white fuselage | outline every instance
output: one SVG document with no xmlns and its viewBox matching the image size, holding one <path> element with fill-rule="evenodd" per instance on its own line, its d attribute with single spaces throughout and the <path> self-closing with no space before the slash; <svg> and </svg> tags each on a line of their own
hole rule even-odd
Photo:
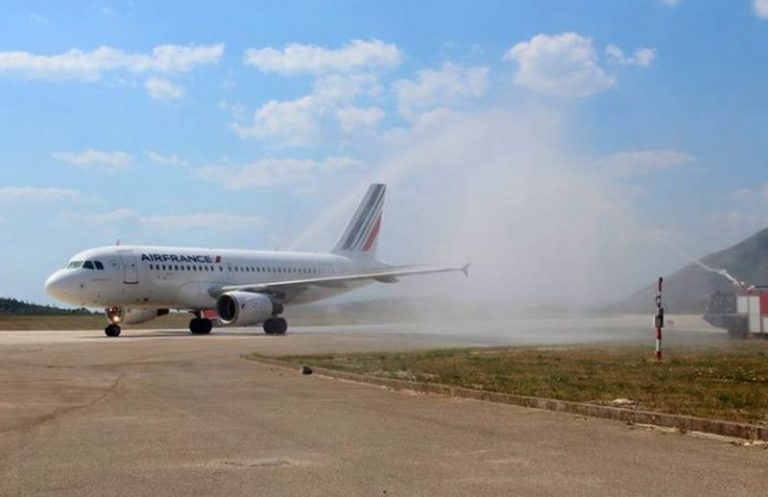
<svg viewBox="0 0 768 497">
<path fill-rule="evenodd" d="M 347 258 L 339 255 L 309 253 L 142 246 L 113 246 L 87 250 L 75 255 L 65 267 L 55 272 L 46 283 L 47 292 L 58 300 L 82 307 L 118 307 L 186 309 L 210 309 L 215 307 L 216 299 L 208 290 L 231 285 L 245 285 L 346 275 L 372 268 L 376 263 Z M 322 287 L 314 286 L 285 301 L 296 304 L 312 302 L 333 296 L 367 284 L 370 281 L 358 281 L 344 285 Z"/>
</svg>

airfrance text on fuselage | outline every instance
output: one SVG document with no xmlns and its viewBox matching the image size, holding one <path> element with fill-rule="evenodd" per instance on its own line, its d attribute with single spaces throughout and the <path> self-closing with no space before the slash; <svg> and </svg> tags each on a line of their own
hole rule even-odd
<svg viewBox="0 0 768 497">
<path fill-rule="evenodd" d="M 221 257 L 219 256 L 214 257 L 202 255 L 184 255 L 162 254 L 142 254 L 141 259 L 143 261 L 158 262 L 183 262 L 206 263 L 217 263 L 221 262 Z"/>
</svg>

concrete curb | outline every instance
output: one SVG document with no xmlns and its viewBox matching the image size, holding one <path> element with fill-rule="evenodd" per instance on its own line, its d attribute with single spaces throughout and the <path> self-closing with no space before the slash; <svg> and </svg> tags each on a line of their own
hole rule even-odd
<svg viewBox="0 0 768 497">
<path fill-rule="evenodd" d="M 470 389 L 446 385 L 385 378 L 312 366 L 313 371 L 318 374 L 340 379 L 383 386 L 398 390 L 405 390 L 477 400 L 494 402 L 620 421 L 630 424 L 644 424 L 676 429 L 682 432 L 700 432 L 750 440 L 768 441 L 768 426 L 764 426 L 648 411 L 591 404 Z M 286 368 L 299 369 L 301 365 L 270 357 L 249 355 L 244 357 L 264 363 Z"/>
</svg>

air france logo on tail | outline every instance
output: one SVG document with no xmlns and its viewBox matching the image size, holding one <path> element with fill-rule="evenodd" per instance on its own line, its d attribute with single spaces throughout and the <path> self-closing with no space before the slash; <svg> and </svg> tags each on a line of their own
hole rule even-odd
<svg viewBox="0 0 768 497">
<path fill-rule="evenodd" d="M 369 189 L 339 240 L 335 248 L 336 251 L 362 252 L 369 252 L 374 248 L 380 230 L 382 213 L 386 187 L 382 184 L 373 184 Z"/>
</svg>

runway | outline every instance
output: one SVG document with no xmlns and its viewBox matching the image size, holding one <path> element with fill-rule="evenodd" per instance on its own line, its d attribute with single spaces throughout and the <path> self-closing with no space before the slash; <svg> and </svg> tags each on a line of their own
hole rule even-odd
<svg viewBox="0 0 768 497">
<path fill-rule="evenodd" d="M 285 337 L 272 337 L 250 331 L 216 330 L 212 336 L 191 336 L 183 331 L 126 331 L 120 339 L 107 339 L 100 330 L 0 332 L 0 495 L 515 495 L 763 495 L 768 481 L 766 451 L 759 447 L 744 447 L 717 440 L 632 427 L 613 422 L 495 404 L 397 392 L 376 387 L 310 376 L 241 359 L 248 352 L 280 355 L 345 350 L 409 349 L 509 343 L 554 343 L 554 330 L 597 331 L 598 337 L 574 332 L 569 336 L 592 340 L 639 340 L 640 320 L 611 323 L 552 321 L 527 324 L 537 334 L 503 333 L 489 324 L 485 334 L 447 326 L 443 329 L 389 325 L 378 327 L 300 328 Z M 680 335 L 698 333 L 681 325 Z"/>
</svg>

